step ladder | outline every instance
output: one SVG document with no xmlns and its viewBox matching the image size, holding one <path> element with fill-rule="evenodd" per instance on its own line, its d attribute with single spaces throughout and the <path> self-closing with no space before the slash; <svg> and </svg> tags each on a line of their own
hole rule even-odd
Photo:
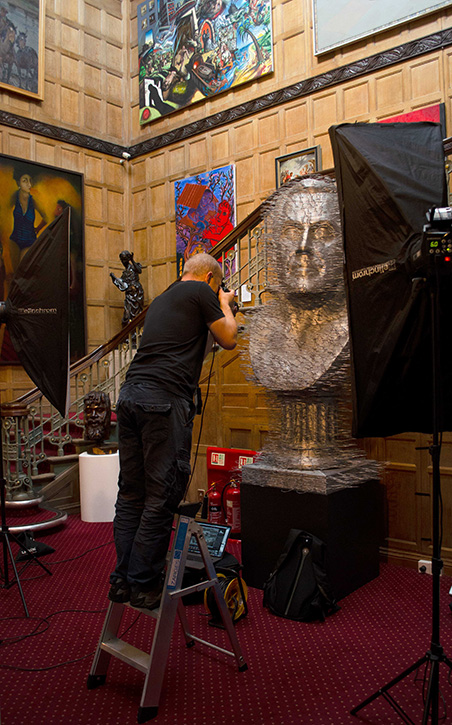
<svg viewBox="0 0 452 725">
<path fill-rule="evenodd" d="M 150 654 L 142 651 L 129 644 L 117 636 L 123 615 L 128 604 L 110 602 L 99 643 L 95 655 L 87 683 L 88 689 L 93 689 L 105 683 L 110 658 L 115 657 L 143 672 L 146 676 L 137 717 L 137 723 L 144 723 L 157 716 L 161 690 L 168 657 L 171 638 L 177 614 L 181 623 L 187 647 L 191 647 L 197 642 L 210 647 L 228 656 L 235 658 L 240 673 L 247 669 L 235 631 L 234 626 L 209 553 L 201 525 L 193 519 L 198 506 L 189 504 L 179 507 L 178 522 L 169 558 L 160 607 L 154 610 L 135 609 L 157 620 Z M 208 589 L 212 587 L 220 614 L 232 651 L 225 649 L 198 637 L 191 633 L 181 597 L 190 594 Z M 190 540 L 192 536 L 196 538 L 203 561 L 207 577 L 205 581 L 183 588 L 182 584 Z"/>
</svg>

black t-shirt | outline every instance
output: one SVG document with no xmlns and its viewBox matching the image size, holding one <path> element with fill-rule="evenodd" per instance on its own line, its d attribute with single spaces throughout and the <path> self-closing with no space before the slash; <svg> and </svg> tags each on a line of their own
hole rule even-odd
<svg viewBox="0 0 452 725">
<path fill-rule="evenodd" d="M 207 323 L 211 323 L 224 317 L 217 297 L 211 287 L 205 281 L 177 281 L 152 302 L 146 315 L 143 332 L 139 348 L 131 364 L 126 377 L 126 382 L 151 384 L 172 394 L 192 400 L 200 376 L 208 331 Z"/>
</svg>

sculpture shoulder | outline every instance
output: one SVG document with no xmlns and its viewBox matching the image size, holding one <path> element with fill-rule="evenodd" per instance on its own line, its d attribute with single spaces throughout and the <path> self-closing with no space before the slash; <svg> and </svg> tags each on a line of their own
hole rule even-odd
<svg viewBox="0 0 452 725">
<path fill-rule="evenodd" d="M 250 324 L 249 343 L 251 365 L 259 382 L 270 390 L 302 390 L 327 381 L 329 371 L 332 377 L 337 378 L 337 370 L 348 358 L 348 330 L 346 316 L 324 321 L 320 324 L 314 324 L 312 315 L 308 314 L 303 317 L 303 310 L 291 310 L 277 302 L 268 304 L 256 313 Z"/>
</svg>

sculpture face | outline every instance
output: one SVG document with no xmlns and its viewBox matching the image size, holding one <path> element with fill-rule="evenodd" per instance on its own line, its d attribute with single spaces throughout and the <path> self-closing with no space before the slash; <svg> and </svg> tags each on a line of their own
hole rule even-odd
<svg viewBox="0 0 452 725">
<path fill-rule="evenodd" d="M 342 274 L 342 249 L 337 198 L 335 194 L 311 187 L 285 196 L 275 205 L 274 227 L 272 233 L 277 280 L 282 291 L 287 294 L 316 295 L 336 291 L 339 285 L 343 285 Z"/>
<path fill-rule="evenodd" d="M 101 442 L 108 438 L 110 434 L 111 416 L 110 402 L 109 397 L 105 394 L 89 394 L 84 398 L 85 437 L 87 440 Z"/>
<path fill-rule="evenodd" d="M 273 279 L 271 289 L 276 296 L 255 313 L 250 330 L 250 359 L 255 374 L 260 383 L 271 390 L 300 392 L 316 386 L 316 395 L 330 395 L 332 388 L 339 385 L 336 362 L 348 341 L 347 318 L 343 274 L 342 243 L 338 202 L 334 184 L 328 180 L 308 178 L 279 189 L 271 200 L 265 216 L 268 257 Z"/>
<path fill-rule="evenodd" d="M 126 251 L 122 251 L 119 255 L 120 260 L 125 268 L 128 264 L 131 259 L 131 255 L 130 252 Z"/>
</svg>

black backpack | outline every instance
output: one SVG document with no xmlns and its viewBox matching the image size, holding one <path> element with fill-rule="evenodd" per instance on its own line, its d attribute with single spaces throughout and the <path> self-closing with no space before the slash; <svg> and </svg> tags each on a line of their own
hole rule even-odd
<svg viewBox="0 0 452 725">
<path fill-rule="evenodd" d="M 317 620 L 324 621 L 325 617 L 339 610 L 328 582 L 325 567 L 326 546 L 323 542 L 307 532 L 295 529 L 291 529 L 283 550 L 276 564 L 275 568 L 264 585 L 263 605 L 269 609 L 273 614 L 293 620 L 307 622 Z"/>
</svg>

